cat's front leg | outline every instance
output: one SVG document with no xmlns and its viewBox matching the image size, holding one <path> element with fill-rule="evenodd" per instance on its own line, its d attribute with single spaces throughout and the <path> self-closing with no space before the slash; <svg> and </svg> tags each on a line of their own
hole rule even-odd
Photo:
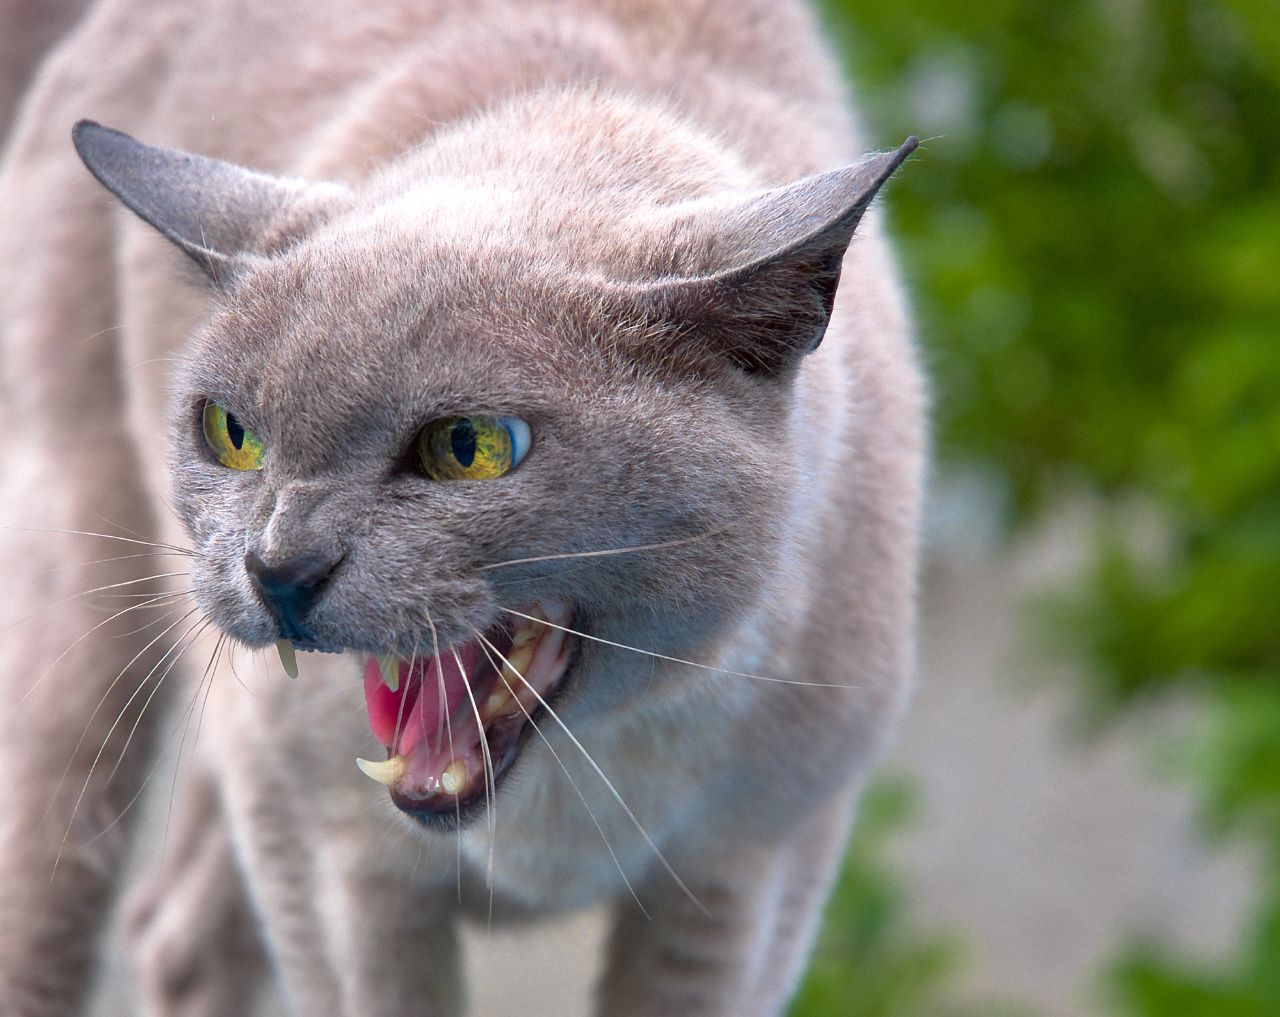
<svg viewBox="0 0 1280 1017">
<path fill-rule="evenodd" d="M 291 682 L 277 666 L 261 667 L 250 654 L 225 664 L 216 676 L 206 726 L 208 750 L 216 760 L 235 849 L 289 1013 L 307 1017 L 458 1017 L 462 1010 L 456 927 L 455 843 L 450 837 L 425 842 L 385 800 L 385 792 L 361 776 L 351 760 L 370 753 L 364 719 L 353 712 L 360 695 L 347 658 L 311 653 L 301 663 L 302 677 Z M 241 673 L 252 695 L 235 680 Z"/>
<path fill-rule="evenodd" d="M 126 910 L 126 949 L 134 971 L 133 983 L 140 1013 L 146 1017 L 239 1017 L 249 1011 L 266 972 L 256 921 L 250 910 L 233 853 L 216 786 L 208 773 L 199 771 L 186 776 L 178 793 L 175 820 L 157 870 L 132 892 Z"/>
<path fill-rule="evenodd" d="M 463 1011 L 456 923 L 452 906 L 452 884 L 423 891 L 408 884 L 402 872 L 385 870 L 372 855 L 382 850 L 416 853 L 414 846 L 362 837 L 355 851 L 344 851 L 342 842 L 331 838 L 307 859 L 299 846 L 276 841 L 266 857 L 254 851 L 249 859 L 270 946 L 291 1013 L 303 1017 L 460 1017 Z"/>
<path fill-rule="evenodd" d="M 657 865 L 640 892 L 648 917 L 628 901 L 620 905 L 609 946 L 607 967 L 600 994 L 600 1017 L 780 1017 L 795 989 L 851 822 L 851 793 L 807 818 L 784 837 L 768 843 L 733 839 L 696 853 L 675 848 L 665 853 L 696 899 L 696 903 Z"/>
<path fill-rule="evenodd" d="M 327 850 L 318 861 L 326 872 L 328 883 L 324 910 L 328 937 L 337 960 L 345 1017 L 404 1017 L 407 1013 L 427 1017 L 460 1017 L 464 1011 L 455 907 L 455 888 L 451 880 L 437 881 L 428 889 L 413 886 L 398 865 L 385 867 L 370 859 L 370 840 L 361 837 L 359 854 Z M 393 834 L 380 845 L 372 845 L 412 859 L 420 854 L 412 840 L 402 841 Z"/>
</svg>

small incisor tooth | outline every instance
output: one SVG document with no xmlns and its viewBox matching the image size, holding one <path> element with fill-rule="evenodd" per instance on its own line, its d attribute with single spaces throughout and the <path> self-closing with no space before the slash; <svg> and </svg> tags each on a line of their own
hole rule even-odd
<svg viewBox="0 0 1280 1017">
<path fill-rule="evenodd" d="M 400 678 L 399 660 L 392 654 L 385 654 L 376 656 L 384 684 L 390 691 L 397 692 Z"/>
<path fill-rule="evenodd" d="M 446 793 L 456 795 L 465 787 L 466 775 L 466 766 L 461 760 L 454 759 L 442 773 L 440 779 L 440 785 Z"/>
<path fill-rule="evenodd" d="M 400 754 L 384 761 L 372 761 L 361 758 L 356 759 L 357 766 L 366 776 L 375 781 L 386 786 L 391 786 L 403 776 L 407 763 L 406 758 Z"/>
<path fill-rule="evenodd" d="M 281 663 L 287 675 L 291 678 L 295 679 L 299 676 L 299 672 L 294 649 L 292 642 L 287 639 L 279 639 L 276 644 Z"/>
</svg>

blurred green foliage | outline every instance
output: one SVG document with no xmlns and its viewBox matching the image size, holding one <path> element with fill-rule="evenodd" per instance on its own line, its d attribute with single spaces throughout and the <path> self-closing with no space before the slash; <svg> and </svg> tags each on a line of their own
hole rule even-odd
<svg viewBox="0 0 1280 1017">
<path fill-rule="evenodd" d="M 828 905 L 825 927 L 791 1017 L 1016 1017 L 1021 1011 L 989 1003 L 961 1003 L 954 998 L 951 979 L 962 959 L 962 942 L 941 934 L 922 936 L 911 924 L 904 888 L 885 859 L 892 854 L 893 839 L 911 825 L 917 795 L 903 778 L 880 777 L 869 786 L 860 803 L 856 837 L 844 862 L 838 888 Z"/>
<path fill-rule="evenodd" d="M 1275 1015 L 1280 1013 L 1280 8 L 1276 0 L 992 0 L 980 5 L 927 0 L 898 4 L 827 0 L 828 20 L 857 81 L 869 137 L 886 147 L 912 132 L 925 139 L 919 155 L 892 183 L 888 201 L 935 386 L 938 447 L 943 468 L 974 469 L 1003 488 L 1009 526 L 1024 525 L 1064 496 L 1088 492 L 1101 506 L 1096 566 L 1086 588 L 1075 591 L 1059 632 L 1090 665 L 1085 700 L 1099 717 L 1139 701 L 1191 691 L 1204 703 L 1209 731 L 1188 767 L 1214 830 L 1255 839 L 1263 855 L 1256 912 L 1231 962 L 1215 971 L 1146 943 L 1117 961 L 1110 978 L 1114 1012 L 1133 1015 Z M 840 921 L 872 891 L 856 881 L 871 870 L 856 858 L 834 906 Z M 795 1014 L 917 1013 L 916 1002 L 893 1009 L 815 1008 L 812 982 Z M 912 979 L 920 961 L 907 950 L 891 960 Z M 849 957 L 866 957 L 868 946 L 846 943 Z M 1131 539 L 1136 506 L 1144 540 Z"/>
<path fill-rule="evenodd" d="M 882 779 L 867 790 L 860 804 L 858 833 L 845 860 L 838 891 L 828 906 L 825 930 L 793 1012 L 804 1017 L 898 1017 L 934 1015 L 957 959 L 956 944 L 940 937 L 920 938 L 908 924 L 903 891 L 882 859 L 890 852 L 889 839 L 906 824 L 914 797 L 904 783 Z"/>
</svg>

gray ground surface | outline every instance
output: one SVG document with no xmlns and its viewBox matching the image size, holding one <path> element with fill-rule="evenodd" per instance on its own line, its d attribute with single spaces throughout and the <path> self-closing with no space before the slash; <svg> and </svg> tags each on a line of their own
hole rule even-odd
<svg viewBox="0 0 1280 1017">
<path fill-rule="evenodd" d="M 976 995 L 1023 1000 L 1044 1017 L 1084 1017 L 1098 1012 L 1096 979 L 1102 962 L 1134 932 L 1156 934 L 1200 956 L 1214 956 L 1229 942 L 1247 901 L 1248 861 L 1210 853 L 1196 840 L 1187 792 L 1158 776 L 1157 751 L 1164 737 L 1186 719 L 1176 712 L 1136 719 L 1087 744 L 1070 736 L 1071 672 L 1040 662 L 1025 648 L 1023 600 L 1070 569 L 1082 536 L 1068 520 L 1011 553 L 957 553 L 933 564 L 926 575 L 919 693 L 889 767 L 918 777 L 925 799 L 921 821 L 899 840 L 896 861 L 910 883 L 918 923 L 962 933 L 970 944 L 963 986 Z M 590 915 L 517 934 L 467 933 L 466 954 L 475 1016 L 581 1017 L 589 1012 L 590 986 L 597 972 L 602 920 Z M 131 1014 L 117 957 L 94 1017 L 121 1017 Z"/>
<path fill-rule="evenodd" d="M 1000 559 L 934 565 L 926 583 L 920 688 L 889 767 L 918 777 L 924 796 L 919 823 L 901 839 L 897 864 L 909 878 L 917 921 L 961 933 L 968 943 L 965 985 L 977 995 L 1025 1001 L 1041 1017 L 1092 1017 L 1100 1012 L 1099 977 L 1106 962 L 1136 935 L 1152 936 L 1209 960 L 1226 950 L 1249 903 L 1250 858 L 1211 850 L 1196 833 L 1192 800 L 1185 787 L 1170 778 L 1169 745 L 1193 717 L 1188 708 L 1137 717 L 1090 739 L 1079 735 L 1077 681 L 1063 665 L 1039 661 L 1027 646 L 1027 595 L 1057 582 L 1083 542 L 1069 525 L 1062 527 Z"/>
</svg>

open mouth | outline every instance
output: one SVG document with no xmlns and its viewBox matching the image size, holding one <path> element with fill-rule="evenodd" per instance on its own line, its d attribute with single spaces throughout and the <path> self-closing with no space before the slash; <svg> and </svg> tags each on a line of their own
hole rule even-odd
<svg viewBox="0 0 1280 1017">
<path fill-rule="evenodd" d="M 487 785 L 496 783 L 513 763 L 531 720 L 564 679 L 572 647 L 567 631 L 573 611 L 563 602 L 545 601 L 512 615 L 516 624 L 499 626 L 471 641 L 442 649 L 435 655 L 406 659 L 389 656 L 370 657 L 365 666 L 364 689 L 371 730 L 388 752 L 385 761 L 356 760 L 361 770 L 372 779 L 387 786 L 396 805 L 412 815 L 455 814 L 484 798 Z"/>
</svg>

